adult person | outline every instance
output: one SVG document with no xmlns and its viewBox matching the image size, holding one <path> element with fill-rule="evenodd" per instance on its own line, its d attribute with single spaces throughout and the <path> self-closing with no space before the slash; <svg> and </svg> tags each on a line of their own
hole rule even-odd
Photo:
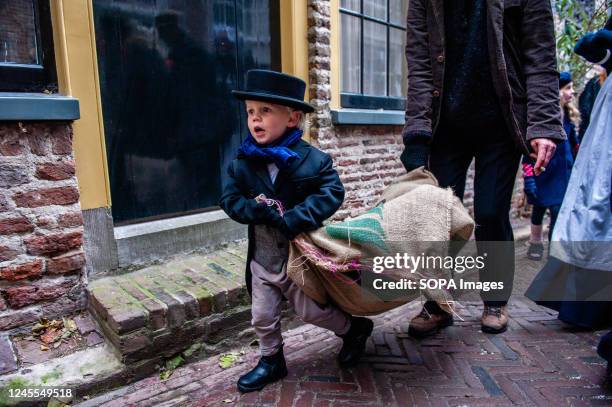
<svg viewBox="0 0 612 407">
<path fill-rule="evenodd" d="M 581 118 L 581 125 L 579 129 L 578 140 L 581 142 L 589 125 L 591 112 L 596 98 L 601 88 L 607 77 L 607 71 L 602 67 L 597 64 L 594 68 L 596 75 L 588 81 L 580 95 L 578 104 Z"/>
<path fill-rule="evenodd" d="M 550 2 L 538 0 L 503 1 L 499 0 L 444 1 L 440 0 L 408 0 L 406 53 L 408 73 L 408 86 L 403 137 L 405 148 L 400 159 L 408 171 L 426 165 L 437 178 L 442 187 L 452 186 L 459 197 L 463 197 L 467 171 L 471 161 L 475 157 L 474 210 L 477 227 L 475 232 L 479 253 L 489 252 L 487 266 L 481 272 L 481 280 L 502 281 L 504 290 L 480 294 L 484 302 L 482 325 L 483 332 L 500 333 L 506 329 L 508 321 L 507 302 L 512 289 L 514 266 L 513 235 L 509 215 L 512 192 L 521 154 L 531 154 L 536 160 L 535 175 L 544 172 L 556 148 L 556 142 L 565 139 L 560 120 L 553 17 Z M 427 301 L 421 313 L 410 322 L 410 334 L 417 336 L 425 336 L 453 323 L 452 317 L 433 302 Z M 508 242 L 499 246 L 498 241 Z"/>
<path fill-rule="evenodd" d="M 592 111 L 591 121 L 580 147 L 552 237 L 549 259 L 527 290 L 526 296 L 540 304 L 559 311 L 558 318 L 566 323 L 588 329 L 600 329 L 612 325 L 612 229 L 612 82 L 609 78 L 612 62 L 610 58 L 612 47 L 612 17 L 603 29 L 593 34 L 588 34 L 578 42 L 575 51 L 591 62 L 597 62 L 608 70 L 608 76 L 599 93 Z M 602 351 L 609 355 L 612 351 L 606 349 L 612 342 L 604 342 Z"/>
<path fill-rule="evenodd" d="M 524 189 L 528 202 L 532 204 L 531 225 L 531 233 L 527 257 L 532 260 L 542 260 L 544 248 L 542 240 L 543 219 L 547 209 L 550 214 L 548 240 L 551 241 L 552 232 L 566 191 L 574 159 L 574 153 L 578 151 L 577 129 L 580 123 L 580 113 L 574 105 L 574 92 L 572 78 L 570 72 L 562 72 L 559 76 L 560 100 L 563 127 L 567 137 L 565 141 L 558 144 L 556 151 L 547 168 L 546 172 L 537 177 L 534 176 L 533 161 L 529 156 L 524 156 L 522 165 L 524 181 Z"/>
</svg>

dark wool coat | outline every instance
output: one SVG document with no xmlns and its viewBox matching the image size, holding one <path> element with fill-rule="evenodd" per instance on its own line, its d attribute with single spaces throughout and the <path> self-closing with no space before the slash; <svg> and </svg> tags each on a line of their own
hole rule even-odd
<svg viewBox="0 0 612 407">
<path fill-rule="evenodd" d="M 240 156 L 233 160 L 228 167 L 228 177 L 224 184 L 220 205 L 230 218 L 240 223 L 249 225 L 248 232 L 249 242 L 246 269 L 247 288 L 251 293 L 251 274 L 249 265 L 254 253 L 253 230 L 256 202 L 254 198 L 262 193 L 268 198 L 279 200 L 285 209 L 284 219 L 290 232 L 294 235 L 321 227 L 324 220 L 332 216 L 342 204 L 345 191 L 337 172 L 332 167 L 333 163 L 330 156 L 301 140 L 290 148 L 300 156 L 286 169 L 280 169 L 273 185 L 269 176 L 266 163 L 249 159 Z"/>
<path fill-rule="evenodd" d="M 556 48 L 553 17 L 550 2 L 542 0 L 487 0 L 487 29 L 490 69 L 494 79 L 493 83 L 502 111 L 506 125 L 517 145 L 526 153 L 532 151 L 528 141 L 535 138 L 566 139 L 561 124 L 559 101 L 558 72 L 556 66 Z M 421 137 L 432 137 L 438 124 L 444 83 L 445 60 L 444 0 L 409 0 L 407 22 L 406 52 L 408 73 L 408 88 L 406 105 L 405 126 L 403 134 L 406 145 Z"/>
</svg>

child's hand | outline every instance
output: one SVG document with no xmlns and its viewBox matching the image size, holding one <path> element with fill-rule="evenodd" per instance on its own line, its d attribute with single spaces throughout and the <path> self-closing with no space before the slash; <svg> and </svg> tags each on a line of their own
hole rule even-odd
<svg viewBox="0 0 612 407">
<path fill-rule="evenodd" d="M 256 205 L 255 214 L 255 223 L 257 224 L 274 225 L 279 222 L 279 219 L 282 220 L 278 212 L 272 207 L 264 203 L 260 203 Z"/>
</svg>

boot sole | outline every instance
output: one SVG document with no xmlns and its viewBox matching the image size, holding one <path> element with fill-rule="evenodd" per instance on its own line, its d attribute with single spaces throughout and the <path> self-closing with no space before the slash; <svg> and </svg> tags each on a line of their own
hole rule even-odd
<svg viewBox="0 0 612 407">
<path fill-rule="evenodd" d="M 481 325 L 481 328 L 482 332 L 492 334 L 499 334 L 505 332 L 507 329 L 507 325 L 499 329 L 498 329 L 483 325 Z"/>
<path fill-rule="evenodd" d="M 283 379 L 284 378 L 288 375 L 288 371 L 286 369 L 278 378 L 272 381 L 267 382 L 259 386 L 253 387 L 241 386 L 243 385 L 237 384 L 237 386 L 238 390 L 242 393 L 246 393 L 250 392 L 259 391 L 269 384 L 271 384 Z"/>
<path fill-rule="evenodd" d="M 450 319 L 430 330 L 426 331 L 420 331 L 409 326 L 408 333 L 410 336 L 420 339 L 434 335 L 443 329 L 454 324 L 454 320 Z"/>
</svg>

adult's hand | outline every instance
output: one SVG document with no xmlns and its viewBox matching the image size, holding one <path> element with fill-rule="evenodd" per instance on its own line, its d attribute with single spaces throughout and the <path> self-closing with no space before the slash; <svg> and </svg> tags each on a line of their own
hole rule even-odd
<svg viewBox="0 0 612 407">
<path fill-rule="evenodd" d="M 556 143 L 550 139 L 544 138 L 536 138 L 532 139 L 530 143 L 535 153 L 530 153 L 530 155 L 536 162 L 534 166 L 534 172 L 537 177 L 539 175 L 546 170 L 545 169 L 548 165 L 556 149 Z"/>
</svg>

